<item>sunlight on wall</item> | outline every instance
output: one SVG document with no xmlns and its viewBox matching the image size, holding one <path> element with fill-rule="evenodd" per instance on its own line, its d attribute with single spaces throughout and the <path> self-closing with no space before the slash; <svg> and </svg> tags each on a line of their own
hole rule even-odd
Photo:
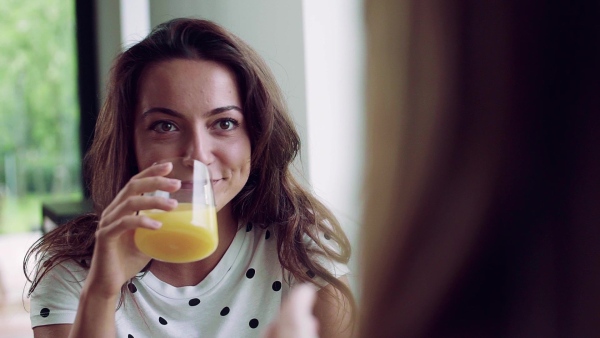
<svg viewBox="0 0 600 338">
<path fill-rule="evenodd" d="M 121 42 L 123 50 L 143 39 L 150 31 L 150 8 L 148 0 L 129 0 L 125 1 L 120 1 L 120 12 L 121 34 Z"/>
<path fill-rule="evenodd" d="M 358 232 L 362 209 L 361 197 L 364 144 L 364 122 L 363 75 L 364 49 L 362 0 L 338 0 L 323 1 L 317 0 L 304 0 L 303 4 L 307 121 L 309 168 L 311 183 L 316 193 L 335 213 L 351 241 L 354 253 L 350 265 L 351 271 L 357 272 Z"/>
</svg>

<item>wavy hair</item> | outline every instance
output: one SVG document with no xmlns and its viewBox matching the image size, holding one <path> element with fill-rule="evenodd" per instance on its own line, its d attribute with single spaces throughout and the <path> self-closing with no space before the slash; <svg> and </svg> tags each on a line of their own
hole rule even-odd
<svg viewBox="0 0 600 338">
<path fill-rule="evenodd" d="M 158 26 L 143 40 L 119 55 L 114 62 L 107 88 L 107 98 L 98 116 L 93 143 L 85 159 L 85 168 L 95 212 L 72 221 L 47 234 L 32 246 L 26 255 L 23 268 L 31 284 L 30 295 L 47 271 L 64 260 L 71 259 L 88 269 L 86 262 L 92 255 L 99 215 L 138 170 L 134 154 L 133 137 L 134 110 L 137 104 L 140 76 L 150 65 L 174 59 L 209 60 L 225 65 L 235 73 L 251 143 L 251 170 L 248 181 L 241 191 L 232 201 L 234 215 L 243 221 L 263 227 L 273 225 L 277 233 L 278 256 L 282 266 L 301 282 L 314 281 L 315 274 L 329 283 L 349 300 L 354 314 L 354 300 L 348 287 L 329 272 L 316 258 L 320 255 L 341 263 L 347 263 L 350 256 L 350 244 L 334 215 L 293 177 L 291 170 L 292 162 L 300 150 L 300 139 L 291 119 L 282 94 L 270 70 L 258 54 L 242 40 L 211 21 L 193 19 L 174 19 Z M 29 275 L 28 263 L 32 260 L 42 263 Z M 307 245 L 306 237 L 315 242 L 316 246 Z M 329 240 L 326 246 L 323 237 Z"/>
</svg>

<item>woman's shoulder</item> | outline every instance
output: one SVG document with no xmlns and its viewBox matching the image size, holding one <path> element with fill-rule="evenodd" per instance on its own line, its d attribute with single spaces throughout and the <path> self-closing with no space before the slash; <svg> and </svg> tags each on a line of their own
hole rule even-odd
<svg viewBox="0 0 600 338">
<path fill-rule="evenodd" d="M 244 223 L 246 224 L 241 225 L 241 228 L 256 241 L 265 240 L 269 240 L 275 238 L 277 229 L 273 225 L 267 224 L 263 224 L 249 221 Z"/>
<path fill-rule="evenodd" d="M 342 254 L 342 249 L 339 243 L 325 231 L 316 228 L 315 231 L 310 233 L 304 232 L 300 238 L 302 244 L 311 260 L 319 265 L 329 272 L 333 277 L 338 278 L 350 273 L 348 266 L 337 257 Z M 278 237 L 284 236 L 284 228 L 273 224 L 269 225 L 248 224 L 246 228 L 254 237 L 254 240 L 262 245 L 256 247 L 263 247 L 268 248 L 269 255 L 269 259 L 274 259 L 279 262 L 278 250 L 280 250 L 277 244 Z M 306 273 L 314 280 L 317 285 L 323 286 L 327 284 L 324 280 L 315 274 L 310 270 L 295 273 Z M 292 273 L 291 284 L 295 283 L 294 273 Z"/>
<path fill-rule="evenodd" d="M 82 264 L 70 259 L 69 259 L 47 266 L 45 269 L 40 271 L 41 275 L 36 277 L 34 287 L 30 291 L 32 301 L 39 299 L 39 298 L 58 297 L 57 295 L 66 298 L 72 297 L 77 298 L 83 287 L 84 282 L 88 274 L 88 270 Z"/>
<path fill-rule="evenodd" d="M 67 259 L 51 264 L 47 261 L 43 262 L 42 265 L 48 265 L 45 269 L 45 275 L 57 279 L 57 278 L 75 282 L 82 282 L 87 276 L 89 271 L 90 261 L 91 260 L 85 259 L 78 261 L 73 260 L 75 259 Z"/>
</svg>

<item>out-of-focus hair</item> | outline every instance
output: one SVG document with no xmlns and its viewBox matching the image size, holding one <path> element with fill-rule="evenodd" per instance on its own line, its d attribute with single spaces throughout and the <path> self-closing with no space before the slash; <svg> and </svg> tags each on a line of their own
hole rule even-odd
<svg viewBox="0 0 600 338">
<path fill-rule="evenodd" d="M 368 138 L 366 187 L 368 195 L 364 214 L 360 337 L 590 337 L 599 335 L 600 291 L 600 131 L 600 71 L 600 12 L 598 3 L 581 1 L 531 2 L 510 1 L 366 0 L 368 68 L 367 75 Z"/>
</svg>

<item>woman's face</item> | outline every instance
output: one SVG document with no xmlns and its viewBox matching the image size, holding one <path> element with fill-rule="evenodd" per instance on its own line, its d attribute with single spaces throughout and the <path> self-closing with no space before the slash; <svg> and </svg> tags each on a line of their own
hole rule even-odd
<svg viewBox="0 0 600 338">
<path fill-rule="evenodd" d="M 234 74 L 225 66 L 211 61 L 175 59 L 152 65 L 144 71 L 140 80 L 139 97 L 135 113 L 134 144 L 138 168 L 142 170 L 161 160 L 176 157 L 182 157 L 196 159 L 208 166 L 212 179 L 217 210 L 223 209 L 241 190 L 249 178 L 251 158 L 251 146 Z"/>
</svg>

